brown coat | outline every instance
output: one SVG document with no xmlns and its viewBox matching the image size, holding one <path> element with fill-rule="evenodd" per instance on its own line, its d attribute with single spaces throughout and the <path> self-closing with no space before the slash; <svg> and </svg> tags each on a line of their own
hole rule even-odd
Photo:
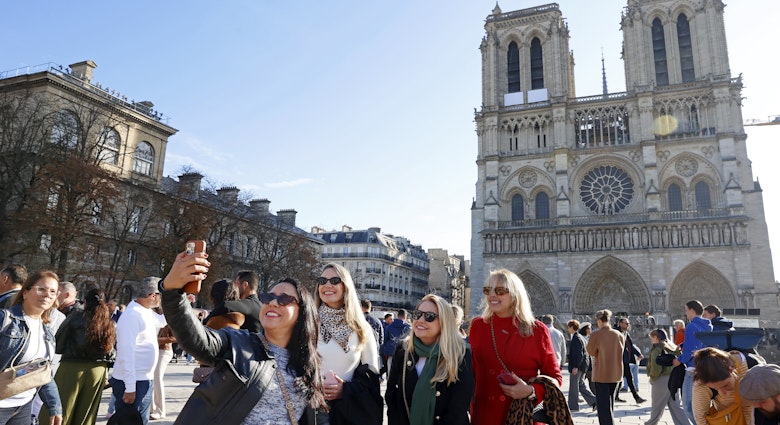
<svg viewBox="0 0 780 425">
<path fill-rule="evenodd" d="M 613 383 L 620 382 L 623 378 L 623 353 L 625 341 L 624 336 L 618 331 L 607 326 L 605 326 L 591 333 L 586 349 L 590 355 L 594 358 L 592 377 L 593 382 L 608 383 Z"/>
</svg>

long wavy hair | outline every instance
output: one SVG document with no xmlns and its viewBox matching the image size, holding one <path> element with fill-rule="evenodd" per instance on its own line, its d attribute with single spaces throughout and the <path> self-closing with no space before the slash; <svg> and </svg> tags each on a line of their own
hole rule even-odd
<svg viewBox="0 0 780 425">
<path fill-rule="evenodd" d="M 51 278 L 57 281 L 59 286 L 60 280 L 58 276 L 54 271 L 48 270 L 40 270 L 28 276 L 14 300 L 13 305 L 22 304 L 24 300 L 24 294 L 32 289 L 32 287 L 44 278 Z M 46 324 L 50 323 L 52 311 L 57 308 L 58 304 L 56 296 L 51 307 L 43 312 L 41 318 Z"/>
<path fill-rule="evenodd" d="M 300 301 L 298 317 L 293 328 L 291 337 L 287 347 L 290 358 L 287 366 L 287 370 L 296 374 L 296 385 L 306 394 L 310 396 L 310 406 L 316 409 L 325 406 L 325 402 L 322 384 L 321 363 L 320 357 L 317 352 L 318 330 L 318 314 L 312 294 L 294 279 L 286 277 L 276 284 L 286 283 L 294 287 Z"/>
<path fill-rule="evenodd" d="M 499 286 L 500 283 L 507 288 L 512 299 L 513 317 L 513 322 L 517 327 L 521 336 L 532 336 L 535 319 L 526 289 L 522 281 L 516 274 L 509 270 L 505 269 L 500 269 L 491 272 L 487 281 L 487 286 Z M 483 301 L 485 305 L 481 315 L 482 319 L 486 322 L 492 319 L 493 314 L 487 302 L 487 296 Z"/>
<path fill-rule="evenodd" d="M 354 282 L 348 270 L 342 266 L 335 263 L 327 263 L 323 269 L 323 271 L 327 269 L 333 269 L 342 280 L 344 287 L 344 297 L 345 319 L 350 328 L 355 332 L 358 338 L 358 348 L 362 349 L 365 344 L 370 341 L 368 337 L 373 338 L 373 331 L 364 316 Z M 319 294 L 318 288 L 316 291 L 316 306 L 319 307 L 322 303 Z"/>
<path fill-rule="evenodd" d="M 444 299 L 434 294 L 428 294 L 423 297 L 416 307 L 418 309 L 423 302 L 429 301 L 435 304 L 438 310 L 438 318 L 441 330 L 438 341 L 439 345 L 439 356 L 436 371 L 431 381 L 432 384 L 436 382 L 446 382 L 447 386 L 458 381 L 458 367 L 466 352 L 466 345 L 464 340 L 459 331 L 459 327 L 456 321 L 452 306 Z M 411 359 L 411 354 L 414 350 L 414 332 L 412 331 L 402 341 L 406 356 Z"/>
<path fill-rule="evenodd" d="M 103 290 L 99 288 L 90 288 L 87 293 L 84 300 L 84 317 L 86 328 L 86 335 L 87 351 L 98 356 L 98 357 L 111 352 L 116 341 L 116 332 L 114 324 L 111 318 L 111 313 L 106 303 Z"/>
</svg>

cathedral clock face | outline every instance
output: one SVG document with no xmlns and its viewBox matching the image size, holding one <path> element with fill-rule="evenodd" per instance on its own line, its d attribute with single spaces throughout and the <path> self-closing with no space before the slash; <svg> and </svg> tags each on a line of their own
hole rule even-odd
<svg viewBox="0 0 780 425">
<path fill-rule="evenodd" d="M 617 167 L 609 165 L 606 165 L 597 167 L 592 170 L 584 177 L 580 186 L 580 197 L 584 205 L 597 214 L 606 215 L 619 213 L 627 207 L 633 199 L 634 193 L 634 185 L 632 180 L 628 174 L 623 170 Z"/>
</svg>

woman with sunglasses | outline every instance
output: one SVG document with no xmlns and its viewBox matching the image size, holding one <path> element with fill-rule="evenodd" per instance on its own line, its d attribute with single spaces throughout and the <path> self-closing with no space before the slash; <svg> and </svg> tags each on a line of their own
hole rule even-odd
<svg viewBox="0 0 780 425">
<path fill-rule="evenodd" d="M 381 424 L 383 415 L 383 403 L 379 386 L 379 359 L 378 348 L 372 329 L 364 317 L 354 283 L 348 270 L 336 263 L 328 263 L 317 280 L 318 287 L 316 299 L 320 321 L 320 328 L 317 350 L 322 359 L 322 368 L 324 375 L 324 392 L 329 407 L 317 412 L 317 425 L 366 424 Z"/>
<path fill-rule="evenodd" d="M 58 295 L 59 277 L 52 271 L 39 271 L 29 276 L 16 296 L 10 309 L 0 309 L 0 325 L 4 331 L 0 333 L 0 371 L 36 359 L 44 358 L 50 362 L 55 352 L 55 338 L 48 325 L 51 311 L 56 308 L 56 300 Z M 61 402 L 55 380 L 37 388 L 33 388 L 0 400 L 0 425 L 30 425 L 32 401 L 37 391 L 51 415 L 50 424 L 61 425 L 63 417 Z"/>
<path fill-rule="evenodd" d="M 546 375 L 556 382 L 559 388 L 562 383 L 562 376 L 552 343 L 549 331 L 543 323 L 535 319 L 525 287 L 519 277 L 509 270 L 503 269 L 491 272 L 483 291 L 485 306 L 481 316 L 473 320 L 469 336 L 473 354 L 472 362 L 475 375 L 475 392 L 471 407 L 472 422 L 481 425 L 496 425 L 508 423 L 507 419 L 512 402 L 517 400 L 527 413 L 531 413 L 530 409 L 544 400 L 549 387 L 536 377 L 540 375 Z M 568 412 L 564 397 L 562 409 Z"/>
<path fill-rule="evenodd" d="M 228 328 L 213 330 L 199 323 L 180 288 L 193 279 L 204 280 L 210 264 L 205 253 L 183 254 L 178 255 L 169 273 L 160 283 L 164 313 L 178 343 L 198 360 L 214 365 L 214 369 L 205 382 L 198 385 L 176 419 L 175 424 L 249 424 L 262 423 L 285 424 L 314 424 L 314 410 L 324 405 L 320 362 L 316 352 L 316 314 L 312 296 L 293 279 L 284 279 L 272 287 L 269 292 L 258 296 L 261 302 L 260 321 L 264 332 L 256 333 Z"/>
<path fill-rule="evenodd" d="M 398 346 L 394 354 L 385 397 L 388 408 L 388 425 L 469 424 L 469 403 L 473 395 L 474 379 L 472 368 L 471 350 L 460 334 L 452 306 L 439 296 L 427 294 L 411 314 L 413 321 L 412 332 Z"/>
</svg>

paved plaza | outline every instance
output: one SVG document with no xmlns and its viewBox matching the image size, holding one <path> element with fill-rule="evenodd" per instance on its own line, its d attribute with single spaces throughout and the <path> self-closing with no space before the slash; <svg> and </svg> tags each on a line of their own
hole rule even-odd
<svg viewBox="0 0 780 425">
<path fill-rule="evenodd" d="M 181 361 L 177 363 L 171 363 L 167 369 L 165 378 L 166 386 L 166 394 L 168 417 L 164 420 L 150 421 L 150 425 L 165 425 L 172 424 L 176 416 L 187 400 L 196 384 L 191 382 L 192 371 L 196 365 L 187 365 Z M 628 401 L 627 403 L 615 403 L 615 415 L 617 423 L 642 425 L 648 419 L 650 411 L 650 387 L 644 366 L 639 368 L 639 394 L 648 401 L 640 405 L 634 403 L 630 393 L 621 393 L 621 398 Z M 592 424 L 598 424 L 597 415 L 582 401 L 580 412 L 574 412 L 574 423 L 583 425 Z M 110 389 L 104 392 L 97 423 L 106 423 L 105 415 L 110 395 Z M 667 410 L 659 425 L 673 425 L 671 417 Z M 564 382 L 563 389 L 567 394 L 569 377 L 568 372 L 564 371 Z M 382 394 L 385 389 L 383 383 Z"/>
</svg>

